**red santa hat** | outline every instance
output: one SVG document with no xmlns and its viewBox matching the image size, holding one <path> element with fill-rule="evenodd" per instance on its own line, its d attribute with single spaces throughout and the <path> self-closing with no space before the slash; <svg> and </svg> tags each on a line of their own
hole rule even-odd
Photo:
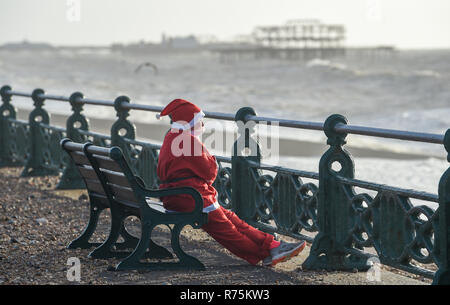
<svg viewBox="0 0 450 305">
<path fill-rule="evenodd" d="M 199 107 L 192 103 L 188 101 L 181 99 L 175 99 L 166 106 L 161 112 L 162 113 L 155 115 L 159 120 L 161 116 L 170 115 L 172 120 L 172 128 L 182 129 L 185 130 L 190 129 L 200 120 L 206 115 L 203 112 Z"/>
</svg>

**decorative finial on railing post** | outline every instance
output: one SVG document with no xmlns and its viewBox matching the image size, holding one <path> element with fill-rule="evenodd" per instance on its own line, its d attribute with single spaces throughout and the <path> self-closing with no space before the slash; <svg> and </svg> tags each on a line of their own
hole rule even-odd
<svg viewBox="0 0 450 305">
<path fill-rule="evenodd" d="M 337 114 L 333 114 L 327 118 L 324 124 L 324 132 L 327 137 L 327 144 L 335 148 L 342 148 L 342 146 L 346 144 L 346 138 L 347 134 L 343 133 L 338 133 L 334 130 L 337 124 L 342 124 L 347 125 L 348 121 L 344 116 Z"/>
<path fill-rule="evenodd" d="M 69 98 L 69 102 L 71 105 L 73 113 L 68 119 L 66 123 L 67 137 L 71 139 L 72 141 L 76 142 L 81 143 L 85 142 L 85 137 L 79 133 L 79 129 L 80 130 L 88 131 L 89 126 L 88 121 L 85 116 L 81 113 L 83 110 L 83 104 L 78 101 L 84 98 L 83 94 L 80 92 L 73 92 Z"/>
<path fill-rule="evenodd" d="M 450 285 L 450 168 L 448 168 L 441 177 L 438 190 L 439 202 L 439 240 L 435 241 L 440 244 L 438 246 L 439 251 L 438 255 L 440 264 L 438 270 L 435 274 L 433 281 L 433 284 L 440 285 Z M 450 129 L 448 129 L 445 134 L 444 139 L 444 146 L 446 150 L 448 163 L 450 160 Z"/>
<path fill-rule="evenodd" d="M 256 115 L 256 112 L 251 107 L 243 107 L 236 112 L 235 119 L 238 129 L 238 137 L 233 146 L 232 163 L 232 209 L 241 219 L 249 221 L 254 216 L 256 211 L 255 198 L 254 199 L 255 193 L 251 190 L 255 189 L 255 183 L 251 177 L 250 170 L 260 171 L 258 169 L 250 168 L 247 162 L 251 161 L 256 163 L 260 163 L 261 157 L 260 148 L 257 142 L 250 136 L 254 131 L 256 123 L 253 121 L 248 121 L 247 118 L 250 115 Z"/>
<path fill-rule="evenodd" d="M 69 98 L 69 102 L 71 105 L 73 113 L 66 121 L 66 136 L 75 142 L 82 143 L 86 142 L 86 137 L 79 132 L 79 130 L 88 131 L 89 127 L 87 118 L 81 113 L 83 110 L 83 104 L 78 101 L 84 98 L 83 94 L 80 92 L 73 92 Z M 67 165 L 64 170 L 56 189 L 80 189 L 85 188 L 84 182 L 71 158 L 65 154 L 64 157 Z"/>
<path fill-rule="evenodd" d="M 42 108 L 44 104 L 45 98 L 41 96 L 45 94 L 45 91 L 42 89 L 38 88 L 34 90 L 33 91 L 31 96 L 34 103 L 35 108 L 42 109 Z"/>
<path fill-rule="evenodd" d="M 303 264 L 304 269 L 348 270 L 366 270 L 370 267 L 367 263 L 365 258 L 355 257 L 348 254 L 347 235 L 349 231 L 351 218 L 345 195 L 345 190 L 349 191 L 350 186 L 342 185 L 336 177 L 338 175 L 347 178 L 354 178 L 354 163 L 350 153 L 346 151 L 343 147 L 346 143 L 345 139 L 348 134 L 336 132 L 335 128 L 337 124 L 347 124 L 347 120 L 344 116 L 337 114 L 333 114 L 327 118 L 324 124 L 324 130 L 329 148 L 320 159 L 319 168 L 319 180 L 318 209 L 317 214 L 319 231 L 314 239 L 309 256 Z"/>
<path fill-rule="evenodd" d="M 12 89 L 9 85 L 5 85 L 0 88 L 0 95 L 3 103 L 8 105 L 11 100 L 12 95 L 8 92 Z"/>
<path fill-rule="evenodd" d="M 11 138 L 8 128 L 8 124 L 7 119 L 16 119 L 16 112 L 15 108 L 10 104 L 12 95 L 8 92 L 11 90 L 11 86 L 5 85 L 0 89 L 1 98 L 3 103 L 0 107 L 0 161 L 0 166 L 14 165 L 14 161 L 11 158 L 8 148 L 11 142 L 15 140 Z"/>
<path fill-rule="evenodd" d="M 122 103 L 128 103 L 130 102 L 130 98 L 127 96 L 120 96 L 116 98 L 114 102 L 114 107 L 116 111 L 116 116 L 124 120 L 129 116 L 129 109 L 124 108 L 122 105 Z"/>
<path fill-rule="evenodd" d="M 21 174 L 21 176 L 31 176 L 52 175 L 56 172 L 48 170 L 43 167 L 44 157 L 43 155 L 44 151 L 43 145 L 44 141 L 43 136 L 40 130 L 40 123 L 48 125 L 50 120 L 50 117 L 46 110 L 43 108 L 45 100 L 45 93 L 43 89 L 38 88 L 33 91 L 31 96 L 35 107 L 29 115 L 30 135 L 30 153 L 24 169 Z"/>
</svg>

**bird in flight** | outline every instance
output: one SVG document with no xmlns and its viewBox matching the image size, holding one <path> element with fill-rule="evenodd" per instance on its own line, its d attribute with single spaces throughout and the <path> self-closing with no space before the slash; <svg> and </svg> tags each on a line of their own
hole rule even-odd
<svg viewBox="0 0 450 305">
<path fill-rule="evenodd" d="M 135 69 L 135 71 L 133 72 L 138 73 L 142 68 L 143 67 L 151 67 L 154 71 L 156 76 L 157 73 L 158 75 L 158 70 L 157 66 L 150 62 L 145 62 L 141 64 Z"/>
</svg>

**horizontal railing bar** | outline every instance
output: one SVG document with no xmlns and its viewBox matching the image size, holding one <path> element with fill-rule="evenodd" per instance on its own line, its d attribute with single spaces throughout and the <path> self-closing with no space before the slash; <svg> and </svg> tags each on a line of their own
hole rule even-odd
<svg viewBox="0 0 450 305">
<path fill-rule="evenodd" d="M 69 101 L 70 100 L 69 97 L 65 96 L 54 95 L 44 94 L 39 94 L 38 97 L 43 98 L 47 100 L 65 101 Z"/>
<path fill-rule="evenodd" d="M 130 103 L 126 102 L 122 102 L 121 105 L 122 108 L 132 110 L 139 110 L 155 112 L 161 112 L 164 108 L 165 107 L 159 106 L 154 106 L 138 104 Z"/>
<path fill-rule="evenodd" d="M 58 131 L 61 132 L 66 132 L 66 129 L 61 127 L 54 126 L 42 123 L 39 123 L 40 127 L 46 128 L 52 130 Z"/>
<path fill-rule="evenodd" d="M 153 149 L 160 149 L 162 145 L 156 144 L 154 144 L 137 140 L 135 140 L 127 138 L 123 138 L 124 141 L 128 144 L 138 145 L 143 146 L 151 147 Z"/>
<path fill-rule="evenodd" d="M 113 101 L 84 98 L 80 98 L 75 100 L 75 102 L 83 104 L 99 105 L 106 106 L 114 106 L 114 102 Z M 45 99 L 64 101 L 69 101 L 70 99 L 69 97 L 65 96 L 46 94 L 39 94 L 38 97 Z M 10 94 L 15 96 L 32 97 L 32 93 L 26 93 L 18 91 L 13 90 L 9 90 L 5 93 Z"/>
<path fill-rule="evenodd" d="M 28 125 L 29 123 L 29 121 L 18 119 L 17 118 L 15 119 L 10 117 L 6 117 L 6 121 L 7 120 L 11 122 L 18 123 L 24 125 Z"/>
<path fill-rule="evenodd" d="M 103 100 L 91 99 L 87 98 L 83 98 L 81 99 L 76 99 L 75 102 L 82 104 L 98 105 L 105 106 L 110 106 L 114 107 L 114 103 L 113 101 Z"/>
<path fill-rule="evenodd" d="M 204 111 L 205 115 L 206 118 L 217 119 L 232 121 L 235 121 L 235 115 L 226 113 L 216 112 Z"/>
<path fill-rule="evenodd" d="M 88 131 L 80 129 L 78 129 L 78 132 L 82 135 L 89 136 L 93 136 L 106 139 L 111 139 L 111 136 L 105 135 L 106 134 L 101 134 L 96 132 Z"/>
<path fill-rule="evenodd" d="M 32 94 L 30 93 L 26 93 L 19 91 L 11 90 L 7 90 L 6 93 L 7 94 L 15 96 L 32 97 Z"/>
<path fill-rule="evenodd" d="M 413 132 L 397 130 L 368 127 L 342 124 L 341 122 L 335 125 L 335 131 L 339 133 L 355 134 L 378 137 L 422 142 L 438 144 L 444 144 L 444 135 L 427 133 Z M 246 120 L 251 120 L 257 122 L 265 122 L 276 123 L 282 127 L 287 127 L 303 129 L 318 130 L 324 130 L 324 123 L 293 120 L 280 119 L 268 117 L 264 117 L 249 115 L 246 116 Z"/>
<path fill-rule="evenodd" d="M 290 174 L 297 175 L 302 177 L 307 178 L 318 180 L 319 178 L 319 174 L 314 172 L 305 171 L 292 169 L 279 166 L 275 166 L 261 163 L 257 163 L 252 161 L 247 161 L 247 162 L 251 167 L 255 167 L 259 169 L 266 170 L 268 170 L 280 173 Z"/>
<path fill-rule="evenodd" d="M 233 162 L 232 161 L 231 157 L 219 156 L 215 155 L 217 161 L 222 162 L 229 163 Z"/>
<path fill-rule="evenodd" d="M 444 135 L 438 134 L 405 131 L 352 125 L 339 123 L 334 127 L 337 133 L 353 134 L 412 141 L 439 144 L 444 144 Z M 282 127 L 289 127 L 294 128 L 324 131 L 324 124 L 319 122 L 314 122 L 282 119 L 267 117 L 249 115 L 244 118 L 248 121 L 276 123 Z M 124 109 L 131 109 L 156 112 L 160 112 L 165 108 L 161 106 L 153 106 L 122 102 L 121 105 Z M 115 106 L 113 101 L 84 98 L 78 98 L 75 102 L 86 104 L 108 106 Z M 233 121 L 235 120 L 235 115 L 227 113 L 213 112 L 205 111 L 205 117 L 209 118 Z M 47 99 L 69 101 L 69 97 L 56 95 L 40 94 L 39 97 Z M 32 94 L 8 89 L 7 93 L 13 95 L 27 97 L 31 97 Z"/>
<path fill-rule="evenodd" d="M 121 105 L 122 108 L 132 110 L 130 109 L 139 110 L 154 112 L 160 112 L 166 107 L 160 106 L 154 106 L 138 104 L 130 103 L 126 102 L 122 102 Z M 205 111 L 205 116 L 206 118 L 210 118 L 235 121 L 234 120 L 236 115 L 226 113 L 214 112 Z"/>
<path fill-rule="evenodd" d="M 65 96 L 56 95 L 44 94 L 38 94 L 37 96 L 44 99 L 54 100 L 69 101 L 69 97 Z M 32 93 L 26 93 L 19 91 L 12 90 L 8 90 L 6 93 L 14 96 L 31 97 L 32 97 Z"/>
<path fill-rule="evenodd" d="M 259 123 L 260 122 L 267 122 L 271 123 L 276 122 L 279 126 L 284 127 L 288 127 L 304 129 L 319 130 L 323 130 L 323 124 L 324 123 L 293 120 L 282 119 L 267 117 L 263 117 L 257 116 L 249 115 L 244 118 L 248 121 L 251 120 Z"/>
<path fill-rule="evenodd" d="M 424 192 L 407 189 L 404 189 L 396 187 L 364 181 L 356 179 L 352 179 L 336 175 L 336 178 L 342 183 L 363 188 L 378 191 L 387 191 L 394 192 L 397 194 L 405 197 L 418 199 L 438 203 L 439 201 L 439 196 L 437 195 Z"/>
<path fill-rule="evenodd" d="M 444 135 L 425 133 L 405 131 L 368 127 L 351 125 L 347 125 L 339 123 L 335 127 L 335 131 L 339 133 L 346 133 L 378 137 L 389 138 L 404 140 L 423 142 L 439 144 L 444 144 Z"/>
</svg>

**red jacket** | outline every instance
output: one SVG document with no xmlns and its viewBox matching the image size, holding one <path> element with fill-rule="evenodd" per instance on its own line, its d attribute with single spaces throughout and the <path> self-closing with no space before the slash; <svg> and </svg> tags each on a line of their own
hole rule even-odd
<svg viewBox="0 0 450 305">
<path fill-rule="evenodd" d="M 217 191 L 212 185 L 216 178 L 218 169 L 215 156 L 211 155 L 201 141 L 196 137 L 187 132 L 177 132 L 169 131 L 166 135 L 160 151 L 157 169 L 157 174 L 161 182 L 160 188 L 165 188 L 185 186 L 189 186 L 194 188 L 199 191 L 203 198 L 205 208 L 216 201 Z M 189 195 L 180 195 L 166 196 L 161 198 L 166 209 L 184 212 L 192 211 L 195 205 L 193 198 Z M 171 180 L 189 177 L 189 178 L 177 181 Z M 183 146 L 190 144 L 190 148 Z M 179 155 L 182 149 L 184 153 Z"/>
</svg>

